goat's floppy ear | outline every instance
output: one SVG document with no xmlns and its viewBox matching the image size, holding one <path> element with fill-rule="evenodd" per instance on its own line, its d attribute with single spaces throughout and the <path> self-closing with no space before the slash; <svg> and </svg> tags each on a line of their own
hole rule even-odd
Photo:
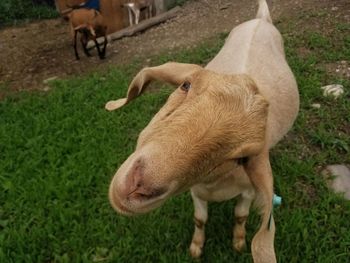
<svg viewBox="0 0 350 263">
<path fill-rule="evenodd" d="M 171 62 L 155 67 L 150 67 L 142 69 L 134 78 L 130 85 L 126 96 L 128 97 L 113 101 L 109 101 L 105 106 L 106 109 L 110 111 L 115 110 L 123 106 L 128 103 L 132 100 L 140 95 L 147 87 L 150 82 L 154 80 L 158 80 L 166 82 L 170 84 L 176 85 L 180 85 L 189 76 L 203 68 L 199 66 L 194 64 L 188 64 Z"/>
<path fill-rule="evenodd" d="M 233 122 L 238 124 L 239 128 L 234 130 L 232 136 L 237 139 L 236 143 L 236 147 L 229 152 L 229 159 L 235 159 L 257 155 L 266 149 L 268 140 L 267 136 L 268 106 L 268 102 L 261 94 L 255 82 L 247 75 L 236 75 L 235 77 L 234 83 L 242 88 L 242 91 L 240 100 L 244 102 L 244 109 L 242 114 L 238 114 L 238 118 Z"/>
</svg>

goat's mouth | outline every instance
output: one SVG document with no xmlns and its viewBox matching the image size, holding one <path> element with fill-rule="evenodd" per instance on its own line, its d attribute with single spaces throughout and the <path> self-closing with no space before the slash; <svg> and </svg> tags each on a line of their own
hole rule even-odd
<svg viewBox="0 0 350 263">
<path fill-rule="evenodd" d="M 160 191 L 154 191 L 152 195 L 148 196 L 134 193 L 123 198 L 111 183 L 109 191 L 109 200 L 112 207 L 119 213 L 128 216 L 136 215 L 140 214 L 144 214 L 153 210 L 161 206 L 171 195 L 173 191 L 171 191 L 172 187 L 170 187 L 166 190 Z"/>
<path fill-rule="evenodd" d="M 113 194 L 110 190 L 109 197 L 110 203 L 112 206 L 118 213 L 126 215 L 130 215 L 130 216 L 134 213 L 131 211 L 119 201 L 119 199 L 116 195 L 114 192 Z"/>
<path fill-rule="evenodd" d="M 165 162 L 158 150 L 159 146 L 151 144 L 143 147 L 138 151 L 129 156 L 127 160 L 121 165 L 111 181 L 109 189 L 109 200 L 113 208 L 119 213 L 125 215 L 144 214 L 160 206 L 170 197 L 177 194 L 182 185 L 182 181 L 176 170 L 170 168 L 164 164 Z"/>
</svg>

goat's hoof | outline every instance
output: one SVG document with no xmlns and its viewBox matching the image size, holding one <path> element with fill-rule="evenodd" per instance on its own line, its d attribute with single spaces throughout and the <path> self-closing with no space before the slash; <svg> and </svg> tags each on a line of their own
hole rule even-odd
<svg viewBox="0 0 350 263">
<path fill-rule="evenodd" d="M 246 243 L 244 238 L 242 239 L 233 239 L 233 249 L 236 251 L 241 253 L 242 252 L 246 249 Z"/>
<path fill-rule="evenodd" d="M 190 253 L 192 258 L 197 259 L 201 257 L 202 253 L 202 247 L 195 243 L 193 241 L 190 246 Z"/>
</svg>

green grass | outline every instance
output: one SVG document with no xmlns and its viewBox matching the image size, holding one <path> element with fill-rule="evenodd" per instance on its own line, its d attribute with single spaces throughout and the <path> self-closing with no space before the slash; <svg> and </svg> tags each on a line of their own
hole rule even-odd
<svg viewBox="0 0 350 263">
<path fill-rule="evenodd" d="M 0 0 L 0 27 L 4 25 L 13 24 L 17 24 L 22 22 L 26 20 L 31 20 L 51 18 L 57 17 L 58 15 L 57 11 L 53 8 L 47 5 L 43 4 L 39 5 L 40 4 L 33 4 L 31 0 Z"/>
<path fill-rule="evenodd" d="M 192 205 L 189 194 L 184 194 L 170 200 L 161 208 L 147 215 L 130 218 L 119 216 L 110 207 L 107 197 L 108 186 L 114 172 L 133 150 L 139 133 L 165 101 L 171 90 L 167 89 L 146 94 L 119 111 L 111 113 L 104 110 L 105 101 L 124 96 L 129 82 L 142 64 L 137 63 L 123 68 L 112 68 L 106 72 L 67 80 L 54 81 L 52 90 L 47 93 L 42 92 L 9 94 L 0 104 L 0 262 L 117 262 L 191 262 L 188 250 L 193 230 Z M 318 87 L 334 81 L 344 84 L 349 90 L 349 81 L 327 73 L 318 67 L 326 59 L 345 59 L 348 51 L 344 47 L 349 45 L 349 38 L 344 34 L 338 40 L 340 44 L 333 49 L 331 37 L 321 33 L 307 33 L 285 34 L 287 57 L 299 83 L 301 98 L 301 110 L 296 124 L 285 140 L 272 151 L 271 157 L 275 180 L 275 191 L 283 197 L 283 206 L 275 210 L 276 232 L 275 248 L 279 262 L 349 262 L 350 246 L 350 203 L 329 191 L 319 173 L 319 168 L 329 163 L 350 162 L 349 144 L 350 106 L 349 92 L 337 100 L 323 97 Z M 252 262 L 249 250 L 240 256 L 231 250 L 233 201 L 211 204 L 203 262 Z M 212 58 L 225 40 L 223 35 L 194 49 L 181 51 L 175 54 L 160 56 L 152 60 L 156 64 L 171 60 L 204 64 Z M 249 244 L 257 228 L 258 218 L 253 211 L 247 226 Z M 300 46 L 312 50 L 305 58 L 297 53 Z M 321 103 L 321 109 L 317 110 L 310 107 L 313 102 Z M 337 30 L 344 30 L 344 26 L 340 24 Z M 328 57 L 330 51 L 333 55 Z"/>
</svg>

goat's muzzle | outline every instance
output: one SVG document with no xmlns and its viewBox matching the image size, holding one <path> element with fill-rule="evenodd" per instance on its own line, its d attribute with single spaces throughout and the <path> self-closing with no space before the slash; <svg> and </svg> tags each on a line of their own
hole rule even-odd
<svg viewBox="0 0 350 263">
<path fill-rule="evenodd" d="M 151 166 L 152 161 L 147 162 L 145 158 L 134 153 L 126 160 L 118 170 L 111 182 L 109 190 L 109 199 L 112 206 L 116 211 L 122 214 L 127 215 L 140 214 L 148 212 L 158 207 L 173 193 L 172 189 L 174 189 L 174 184 L 162 182 L 160 178 L 159 174 L 155 174 L 155 169 L 152 167 L 147 167 L 147 165 Z"/>
</svg>

